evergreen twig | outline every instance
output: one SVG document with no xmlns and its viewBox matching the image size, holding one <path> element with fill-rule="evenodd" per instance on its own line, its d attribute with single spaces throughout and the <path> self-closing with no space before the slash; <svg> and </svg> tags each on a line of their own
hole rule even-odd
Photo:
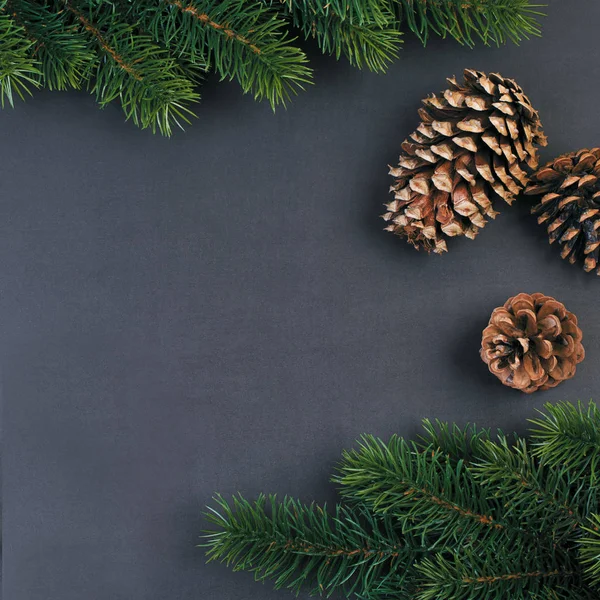
<svg viewBox="0 0 600 600">
<path fill-rule="evenodd" d="M 297 592 L 307 586 L 312 593 L 329 595 L 336 591 L 365 600 L 588 600 L 600 597 L 600 525 L 597 478 L 598 409 L 592 402 L 588 407 L 563 403 L 555 406 L 547 405 L 529 440 L 515 436 L 511 438 L 472 426 L 462 428 L 438 422 L 424 421 L 425 433 L 417 445 L 394 436 L 387 444 L 371 436 L 364 436 L 356 449 L 346 452 L 334 480 L 340 485 L 344 502 L 331 513 L 314 505 L 306 506 L 291 499 L 260 496 L 254 504 L 238 496 L 229 503 L 219 496 L 209 518 L 215 529 L 207 533 L 205 545 L 210 559 L 225 561 L 236 570 L 253 570 L 257 579 L 274 579 L 276 587 L 288 587 Z"/>
<path fill-rule="evenodd" d="M 313 0 L 0 0 L 0 101 L 13 105 L 15 96 L 24 97 L 32 87 L 44 86 L 50 89 L 89 88 L 102 106 L 117 99 L 122 105 L 126 116 L 138 125 L 170 135 L 174 127 L 181 127 L 192 115 L 190 106 L 198 100 L 197 85 L 203 73 L 214 72 L 222 79 L 234 80 L 257 100 L 266 99 L 275 109 L 312 81 L 306 55 L 298 46 L 293 31 L 297 31 L 305 38 L 313 38 L 323 53 L 345 58 L 354 66 L 382 73 L 398 55 L 405 29 L 412 31 L 425 43 L 433 35 L 451 37 L 463 44 L 515 42 L 539 34 L 538 7 L 527 0 L 334 0 L 324 3 Z"/>
<path fill-rule="evenodd" d="M 85 13 L 68 0 L 64 0 L 64 10 L 72 15 L 73 20 L 85 34 L 89 44 L 104 56 L 104 60 L 98 61 L 91 87 L 102 107 L 118 97 L 127 118 L 143 128 L 159 129 L 162 133 L 170 135 L 173 126 L 182 127 L 182 123 L 189 123 L 189 116 L 194 115 L 186 105 L 198 99 L 193 80 L 189 80 L 179 64 L 147 35 L 138 33 L 127 23 L 115 23 L 112 18 L 112 12 L 101 6 L 95 10 Z"/>
<path fill-rule="evenodd" d="M 34 44 L 34 55 L 40 64 L 39 83 L 52 90 L 64 90 L 70 88 L 79 89 L 89 78 L 91 73 L 97 62 L 97 55 L 82 36 L 77 35 L 77 27 L 68 25 L 65 20 L 65 12 L 52 12 L 45 6 L 34 3 L 29 0 L 9 0 L 7 5 L 17 23 L 23 27 Z"/>
<path fill-rule="evenodd" d="M 600 514 L 591 514 L 587 524 L 583 529 L 585 536 L 580 541 L 582 563 L 585 567 L 588 578 L 592 585 L 600 586 Z"/>
<path fill-rule="evenodd" d="M 405 21 L 410 30 L 424 43 L 434 34 L 443 38 L 450 37 L 465 45 L 473 46 L 477 39 L 485 44 L 494 44 L 499 45 L 509 41 L 516 43 L 534 36 L 540 35 L 540 28 L 537 19 L 544 14 L 540 10 L 544 5 L 533 4 L 528 0 L 398 0 L 399 21 Z"/>
<path fill-rule="evenodd" d="M 138 10 L 140 20 L 156 38 L 177 55 L 186 55 L 194 62 L 199 58 L 216 71 L 221 78 L 238 81 L 245 93 L 250 91 L 256 99 L 267 99 L 273 107 L 284 102 L 310 80 L 311 71 L 306 65 L 307 59 L 304 53 L 293 45 L 284 28 L 285 23 L 274 11 L 270 11 L 260 2 L 247 2 L 243 0 L 205 0 L 198 2 L 175 0 L 162 0 Z"/>
<path fill-rule="evenodd" d="M 419 448 L 424 449 L 432 447 L 442 452 L 455 464 L 460 460 L 468 464 L 486 441 L 490 439 L 491 433 L 489 429 L 478 428 L 473 424 L 468 424 L 463 427 L 438 420 L 433 422 L 425 418 L 422 423 L 424 432 L 420 437 Z"/>
<path fill-rule="evenodd" d="M 307 506 L 287 497 L 278 503 L 275 496 L 260 496 L 253 504 L 240 497 L 233 497 L 231 504 L 220 496 L 215 497 L 217 508 L 210 508 L 206 518 L 220 530 L 207 532 L 205 545 L 209 560 L 219 560 L 233 566 L 234 570 L 246 570 L 254 572 L 256 580 L 274 579 L 276 589 L 285 587 L 297 592 L 305 585 L 314 593 L 329 595 L 335 591 L 343 590 L 347 594 L 361 595 L 373 588 L 382 588 L 393 575 L 394 585 L 399 587 L 400 581 L 393 573 L 404 570 L 423 549 L 407 544 L 401 535 L 395 531 L 389 519 L 376 519 L 367 512 L 336 506 L 332 515 L 318 505 Z"/>
<path fill-rule="evenodd" d="M 333 481 L 339 484 L 342 497 L 353 504 L 364 505 L 376 514 L 391 514 L 398 520 L 403 532 L 410 532 L 421 537 L 423 543 L 433 547 L 439 544 L 469 545 L 472 540 L 486 538 L 490 546 L 511 542 L 527 533 L 516 521 L 508 519 L 502 506 L 491 494 L 481 493 L 482 484 L 462 460 L 454 464 L 444 452 L 438 452 L 435 447 L 422 449 L 394 435 L 387 444 L 371 436 L 364 436 L 357 450 L 346 451 Z"/>
<path fill-rule="evenodd" d="M 542 413 L 541 418 L 530 420 L 537 427 L 531 431 L 534 444 L 534 454 L 552 467 L 562 466 L 572 472 L 574 479 L 585 475 L 589 476 L 591 486 L 600 486 L 600 411 L 594 402 L 589 401 L 587 407 L 581 402 L 576 405 L 566 402 L 559 403 L 555 405 L 545 404 L 546 413 Z"/>
<path fill-rule="evenodd" d="M 38 86 L 39 76 L 39 63 L 32 54 L 35 47 L 35 41 L 28 37 L 25 28 L 3 11 L 7 9 L 7 1 L 3 0 L 0 4 L 0 106 L 4 107 L 6 102 L 13 107 L 15 96 L 23 99 L 27 94 L 31 94 L 30 88 Z"/>
</svg>

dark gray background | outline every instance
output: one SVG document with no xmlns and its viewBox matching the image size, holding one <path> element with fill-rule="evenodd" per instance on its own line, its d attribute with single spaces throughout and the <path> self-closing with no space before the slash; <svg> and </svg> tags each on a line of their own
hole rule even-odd
<svg viewBox="0 0 600 600">
<path fill-rule="evenodd" d="M 234 85 L 210 81 L 204 88 L 200 118 L 184 133 L 165 140 L 124 123 L 118 106 L 100 111 L 86 94 L 43 93 L 0 114 L 0 194 L 4 423 L 4 592 L 8 600 L 156 599 L 272 600 L 292 597 L 217 564 L 205 565 L 202 551 L 194 547 L 204 526 L 201 511 L 214 492 L 275 492 L 323 502 L 336 497 L 327 479 L 343 448 L 350 446 L 361 432 L 413 434 L 425 415 L 515 429 L 546 401 L 590 399 L 599 383 L 600 327 L 597 317 L 598 278 L 562 261 L 528 212 L 529 200 L 503 212 L 475 241 L 455 240 L 444 257 L 425 256 L 382 230 L 380 215 L 390 182 L 386 164 L 395 162 L 402 140 L 416 125 L 420 98 L 445 87 L 444 78 L 470 66 L 517 78 L 540 112 L 551 143 L 541 157 L 599 144 L 600 53 L 598 43 L 600 4 L 591 0 L 554 0 L 548 9 L 543 38 L 516 47 L 464 49 L 451 41 L 432 41 L 425 50 L 409 35 L 401 59 L 382 77 L 315 55 L 316 85 L 274 116 L 266 104 L 256 104 Z M 478 358 L 480 335 L 492 309 L 519 291 L 542 291 L 563 301 L 580 318 L 588 357 L 572 380 L 551 391 L 527 397 L 500 385 Z"/>
</svg>

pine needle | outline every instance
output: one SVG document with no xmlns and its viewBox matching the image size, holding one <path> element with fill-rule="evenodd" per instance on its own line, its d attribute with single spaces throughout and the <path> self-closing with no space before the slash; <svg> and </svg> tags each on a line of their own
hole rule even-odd
<svg viewBox="0 0 600 600">
<path fill-rule="evenodd" d="M 261 496 L 253 503 L 238 495 L 228 502 L 218 495 L 207 516 L 213 528 L 206 533 L 204 546 L 210 560 L 221 560 L 236 570 L 251 570 L 257 580 L 272 580 L 277 587 L 329 596 L 336 592 L 366 600 L 592 600 L 600 597 L 600 527 L 597 458 L 599 426 L 597 406 L 562 403 L 546 406 L 529 438 L 510 437 L 471 425 L 462 428 L 447 423 L 424 421 L 425 432 L 417 445 L 394 435 L 387 443 L 372 436 L 363 436 L 355 449 L 345 452 L 333 480 L 340 486 L 342 501 L 329 513 L 326 506 L 306 505 L 287 497 L 280 501 L 274 496 Z"/>
</svg>

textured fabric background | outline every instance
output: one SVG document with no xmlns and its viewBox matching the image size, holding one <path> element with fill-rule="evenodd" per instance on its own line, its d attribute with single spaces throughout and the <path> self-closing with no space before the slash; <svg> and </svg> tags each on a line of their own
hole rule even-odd
<svg viewBox="0 0 600 600">
<path fill-rule="evenodd" d="M 600 143 L 600 50 L 597 33 L 600 3 L 590 0 L 552 0 L 544 24 L 544 37 L 515 47 L 465 49 L 450 41 L 433 40 L 425 50 L 408 34 L 402 57 L 384 77 L 360 72 L 329 58 L 314 56 L 316 85 L 274 116 L 266 104 L 256 104 L 234 84 L 207 82 L 198 121 L 169 141 L 124 123 L 118 106 L 100 111 L 84 93 L 43 93 L 0 114 L 0 199 L 4 426 L 4 592 L 8 600 L 278 600 L 292 597 L 217 564 L 204 565 L 203 552 L 195 547 L 204 526 L 201 511 L 214 492 L 272 492 L 331 502 L 336 493 L 327 480 L 343 448 L 351 446 L 360 432 L 414 434 L 425 415 L 514 429 L 546 401 L 590 399 L 600 383 L 600 323 L 598 319 L 598 278 L 563 262 L 529 213 L 526 197 L 487 226 L 475 241 L 454 240 L 447 255 L 427 257 L 382 230 L 381 214 L 391 180 L 386 165 L 396 161 L 402 140 L 416 127 L 420 98 L 445 87 L 445 78 L 470 67 L 515 77 L 540 111 L 550 143 L 542 158 Z M 559 299 L 580 318 L 587 355 L 574 380 L 528 398 L 499 384 L 478 357 L 480 335 L 492 309 L 519 291 L 541 291 Z"/>
</svg>

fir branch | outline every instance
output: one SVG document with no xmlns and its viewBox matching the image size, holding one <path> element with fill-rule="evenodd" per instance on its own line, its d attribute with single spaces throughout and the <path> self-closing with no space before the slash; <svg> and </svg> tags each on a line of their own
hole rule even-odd
<svg viewBox="0 0 600 600">
<path fill-rule="evenodd" d="M 485 486 L 494 490 L 494 497 L 499 499 L 505 507 L 505 515 L 518 519 L 524 526 L 542 533 L 550 532 L 554 543 L 580 535 L 582 526 L 591 505 L 595 504 L 597 497 L 596 490 L 592 487 L 583 486 L 569 477 L 567 472 L 556 468 L 551 468 L 538 460 L 530 451 L 526 440 L 517 438 L 512 446 L 505 437 L 500 435 L 498 442 L 488 440 L 479 447 L 478 460 L 472 467 L 474 474 Z"/>
<path fill-rule="evenodd" d="M 332 0 L 325 3 L 305 0 L 0 0 L 0 103 L 13 104 L 15 96 L 24 97 L 34 85 L 57 89 L 89 87 L 95 94 L 101 106 L 119 98 L 127 118 L 139 125 L 169 135 L 174 126 L 181 127 L 192 115 L 189 105 L 199 99 L 195 89 L 202 73 L 212 69 L 223 79 L 236 80 L 244 91 L 259 99 L 267 99 L 272 107 L 283 104 L 312 80 L 305 53 L 297 46 L 288 26 L 298 29 L 305 38 L 314 38 L 322 51 L 338 58 L 345 56 L 352 65 L 382 72 L 397 57 L 405 25 L 425 42 L 431 34 L 450 36 L 470 46 L 477 38 L 486 43 L 520 39 L 539 33 L 536 8 L 529 0 Z"/>
<path fill-rule="evenodd" d="M 396 59 L 402 42 L 402 33 L 392 26 L 381 27 L 374 25 L 358 25 L 347 22 L 343 22 L 336 27 L 325 28 L 317 36 L 319 46 L 324 53 L 334 55 L 338 60 L 343 54 L 352 66 L 360 68 L 364 66 L 371 71 L 381 73 L 386 71 L 390 63 Z"/>
<path fill-rule="evenodd" d="M 27 0 L 9 0 L 8 4 L 16 21 L 23 26 L 30 38 L 36 42 L 33 53 L 40 63 L 41 77 L 41 84 L 51 90 L 63 90 L 69 88 L 79 89 L 86 84 L 97 62 L 98 58 L 81 35 L 77 35 L 76 27 L 66 24 L 64 11 L 51 12 L 45 5 Z"/>
<path fill-rule="evenodd" d="M 597 487 L 591 484 L 588 467 L 581 469 L 581 461 L 574 460 L 566 467 L 545 461 L 556 456 L 556 431 L 569 433 L 569 457 L 576 439 L 581 452 L 589 452 L 590 432 L 595 433 L 596 406 L 584 412 L 581 407 L 564 404 L 548 409 L 534 455 L 531 444 L 519 438 L 510 441 L 500 433 L 493 441 L 486 430 L 425 423 L 426 436 L 418 446 L 395 436 L 387 444 L 369 435 L 362 438 L 359 448 L 346 453 L 334 481 L 342 484 L 342 493 L 352 507 L 337 506 L 334 516 L 328 518 L 323 510 L 288 499 L 279 504 L 262 496 L 254 506 L 241 498 L 230 504 L 218 497 L 219 510 L 213 511 L 211 521 L 218 527 L 206 538 L 209 556 L 232 563 L 234 568 L 254 571 L 257 579 L 274 578 L 277 587 L 287 586 L 297 591 L 307 583 L 315 593 L 352 592 L 361 600 L 595 600 L 600 596 L 600 517 L 590 509 L 598 509 Z M 546 442 L 553 452 L 540 452 Z M 564 455 L 565 443 L 558 444 Z"/>
<path fill-rule="evenodd" d="M 425 418 L 422 423 L 424 431 L 419 440 L 419 449 L 424 450 L 432 447 L 438 451 L 442 452 L 455 464 L 461 461 L 468 465 L 474 456 L 476 456 L 486 440 L 490 440 L 491 434 L 490 429 L 481 429 L 471 423 L 463 427 L 438 420 L 432 421 Z"/>
<path fill-rule="evenodd" d="M 359 68 L 365 67 L 374 72 L 384 72 L 389 64 L 397 57 L 402 41 L 402 34 L 398 27 L 395 14 L 387 0 L 372 0 L 362 3 L 351 0 L 338 0 L 324 5 L 316 0 L 303 0 L 284 3 L 285 11 L 294 26 L 301 30 L 306 39 L 312 38 L 316 40 L 319 47 L 324 54 L 334 55 L 338 60 L 343 54 L 351 64 Z M 272 1 L 267 5 L 272 6 L 276 3 Z"/>
<path fill-rule="evenodd" d="M 509 40 L 515 43 L 540 35 L 540 28 L 537 19 L 544 14 L 538 10 L 542 5 L 532 5 L 530 0 L 396 0 L 399 13 L 399 21 L 406 24 L 411 31 L 425 44 L 432 33 L 441 37 L 452 37 L 460 43 L 473 46 L 477 38 L 485 44 L 502 44 Z"/>
<path fill-rule="evenodd" d="M 149 36 L 135 32 L 131 25 L 114 20 L 114 15 L 101 4 L 101 8 L 84 14 L 71 0 L 64 0 L 64 7 L 73 17 L 87 36 L 89 42 L 106 58 L 98 63 L 92 89 L 102 107 L 118 98 L 128 119 L 143 128 L 159 129 L 164 135 L 170 135 L 174 126 L 182 128 L 182 123 L 189 123 L 189 117 L 194 115 L 186 105 L 200 98 L 194 89 L 194 82 L 189 80 L 183 70 L 168 53 L 153 42 Z"/>
<path fill-rule="evenodd" d="M 600 515 L 596 514 L 591 514 L 587 524 L 583 529 L 588 535 L 580 541 L 580 548 L 581 561 L 591 584 L 600 587 Z M 597 591 L 600 593 L 600 589 Z"/>
<path fill-rule="evenodd" d="M 394 18 L 391 3 L 387 0 L 331 0 L 325 3 L 314 0 L 271 0 L 272 5 L 276 2 L 285 6 L 290 14 L 304 15 L 309 22 L 314 19 L 333 17 L 339 21 L 344 21 L 356 25 L 364 25 L 369 24 L 381 27 L 390 26 L 390 20 Z"/>
<path fill-rule="evenodd" d="M 590 485 L 597 487 L 600 483 L 600 412 L 595 403 L 590 401 L 587 408 L 580 402 L 576 406 L 566 402 L 545 405 L 546 413 L 542 413 L 542 418 L 529 420 L 537 428 L 530 430 L 533 443 L 533 453 L 551 467 L 560 467 L 568 470 L 574 480 L 584 476 L 589 477 Z"/>
<path fill-rule="evenodd" d="M 391 25 L 383 27 L 371 24 L 355 24 L 348 21 L 340 21 L 335 17 L 327 17 L 307 22 L 304 18 L 296 20 L 299 27 L 303 23 L 302 29 L 306 38 L 315 38 L 319 47 L 324 54 L 334 55 L 338 61 L 342 55 L 348 60 L 351 65 L 360 68 L 364 66 L 374 72 L 384 72 L 390 64 L 398 55 L 402 40 L 402 33 Z"/>
<path fill-rule="evenodd" d="M 561 555 L 552 556 L 542 555 L 531 548 L 526 552 L 521 552 L 516 555 L 483 553 L 454 554 L 450 556 L 439 554 L 424 559 L 415 566 L 421 577 L 418 583 L 417 600 L 439 600 L 443 599 L 462 600 L 502 600 L 506 598 L 513 600 L 527 600 L 541 594 L 550 579 L 554 588 L 573 586 L 578 574 Z"/>
<path fill-rule="evenodd" d="M 424 549 L 412 548 L 394 530 L 389 519 L 377 520 L 364 511 L 336 506 L 332 516 L 325 509 L 313 504 L 307 506 L 287 497 L 278 503 L 275 496 L 261 495 L 253 504 L 241 497 L 234 497 L 230 504 L 220 496 L 215 497 L 216 508 L 209 508 L 208 519 L 218 530 L 205 533 L 208 560 L 218 560 L 233 566 L 233 571 L 242 570 L 253 571 L 257 580 L 273 579 L 276 587 L 299 591 L 303 585 L 309 585 L 313 593 L 329 595 L 337 590 L 360 595 L 369 590 L 384 587 L 391 576 L 399 593 L 404 583 L 397 574 L 412 564 L 417 553 Z"/>
<path fill-rule="evenodd" d="M 64 0 L 66 10 L 72 13 L 81 24 L 84 30 L 90 33 L 100 47 L 113 61 L 119 68 L 138 81 L 142 81 L 143 77 L 133 65 L 133 61 L 128 62 L 118 53 L 116 49 L 109 45 L 100 31 L 91 21 L 83 15 L 83 13 L 73 6 L 69 0 Z"/>
<path fill-rule="evenodd" d="M 332 480 L 341 485 L 340 492 L 343 498 L 353 503 L 362 503 L 376 514 L 389 514 L 398 520 L 403 532 L 420 536 L 423 544 L 433 547 L 441 544 L 452 543 L 458 546 L 468 546 L 484 539 L 491 545 L 503 544 L 528 534 L 516 524 L 505 519 L 500 504 L 483 491 L 481 483 L 475 480 L 463 462 L 453 463 L 441 452 L 436 452 L 435 447 L 423 450 L 394 435 L 387 444 L 372 436 L 363 436 L 358 450 L 345 451 L 337 473 Z"/>
<path fill-rule="evenodd" d="M 167 4 L 178 8 L 182 13 L 191 15 L 192 18 L 198 21 L 205 27 L 209 27 L 218 32 L 222 32 L 226 38 L 240 43 L 246 46 L 252 52 L 258 56 L 263 52 L 249 39 L 232 30 L 229 25 L 218 23 L 212 20 L 208 14 L 199 10 L 197 7 L 192 4 L 185 5 L 179 0 L 165 0 Z"/>
<path fill-rule="evenodd" d="M 267 99 L 273 107 L 286 102 L 289 98 L 310 81 L 311 71 L 306 65 L 307 59 L 304 53 L 292 44 L 294 39 L 288 37 L 284 22 L 275 11 L 268 9 L 262 2 L 247 2 L 243 0 L 163 0 L 143 7 L 138 13 L 141 22 L 154 37 L 178 55 L 187 55 L 194 61 L 199 57 L 213 68 L 222 79 L 237 80 L 245 93 L 252 93 L 255 99 Z"/>
<path fill-rule="evenodd" d="M 0 0 L 0 105 L 3 109 L 6 104 L 14 107 L 15 96 L 23 99 L 27 95 L 31 95 L 30 87 L 38 87 L 40 74 L 38 61 L 32 55 L 32 50 L 35 44 L 35 40 L 31 40 L 23 27 L 7 14 L 7 0 Z"/>
</svg>

